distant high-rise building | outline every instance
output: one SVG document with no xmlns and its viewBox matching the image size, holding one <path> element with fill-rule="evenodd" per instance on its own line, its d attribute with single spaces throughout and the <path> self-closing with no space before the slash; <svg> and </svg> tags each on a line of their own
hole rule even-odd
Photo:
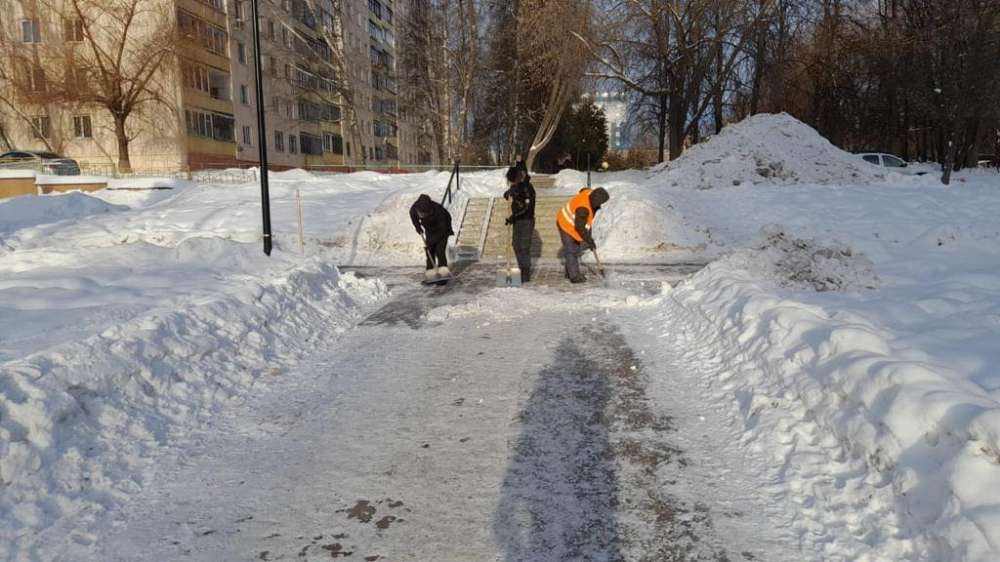
<svg viewBox="0 0 1000 562">
<path fill-rule="evenodd" d="M 628 134 L 627 127 L 629 107 L 625 93 L 604 91 L 592 94 L 592 98 L 595 105 L 604 111 L 607 122 L 607 130 L 609 142 L 608 148 L 615 151 L 626 150 L 632 145 Z"/>
</svg>

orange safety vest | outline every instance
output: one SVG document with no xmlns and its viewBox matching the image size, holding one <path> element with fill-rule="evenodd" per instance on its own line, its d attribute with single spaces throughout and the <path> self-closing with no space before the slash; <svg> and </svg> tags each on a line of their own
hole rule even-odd
<svg viewBox="0 0 1000 562">
<path fill-rule="evenodd" d="M 588 231 L 591 229 L 595 214 L 590 204 L 589 196 L 592 190 L 589 188 L 584 188 L 564 206 L 560 210 L 557 215 L 557 224 L 561 230 L 578 242 L 582 242 L 583 238 L 577 231 L 575 227 L 575 217 L 577 210 L 584 207 L 588 212 L 586 227 Z"/>
</svg>

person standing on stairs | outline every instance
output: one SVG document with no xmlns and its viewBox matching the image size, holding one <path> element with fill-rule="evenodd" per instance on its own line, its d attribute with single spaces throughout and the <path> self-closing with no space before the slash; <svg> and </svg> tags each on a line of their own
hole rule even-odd
<svg viewBox="0 0 1000 562">
<path fill-rule="evenodd" d="M 596 251 L 596 244 L 592 235 L 592 226 L 596 213 L 609 199 L 609 194 L 605 189 L 600 187 L 595 189 L 584 188 L 557 212 L 557 224 L 562 242 L 566 276 L 572 283 L 581 283 L 586 281 L 586 277 L 579 271 L 579 260 L 586 248 Z"/>
<path fill-rule="evenodd" d="M 530 177 L 522 156 L 518 155 L 515 166 L 508 169 L 506 177 L 510 188 L 503 195 L 505 199 L 511 201 L 511 214 L 504 223 L 512 226 L 511 242 L 521 274 L 522 283 L 528 282 L 530 278 L 531 260 L 531 244 L 534 231 L 535 215 L 535 190 L 530 181 Z"/>
<path fill-rule="evenodd" d="M 452 227 L 452 217 L 445 207 L 434 201 L 426 194 L 421 194 L 411 207 L 409 212 L 411 220 L 418 234 L 423 237 L 426 251 L 426 268 L 425 277 L 428 282 L 437 279 L 448 278 L 450 274 L 447 258 L 447 239 L 454 234 Z"/>
</svg>

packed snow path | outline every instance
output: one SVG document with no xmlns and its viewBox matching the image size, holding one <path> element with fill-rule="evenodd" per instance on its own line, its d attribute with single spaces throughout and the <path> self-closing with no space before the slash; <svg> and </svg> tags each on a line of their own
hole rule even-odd
<svg viewBox="0 0 1000 562">
<path fill-rule="evenodd" d="M 766 560 L 797 559 L 760 490 L 754 471 L 742 471 L 725 452 L 736 432 L 726 430 L 722 415 L 699 405 L 696 377 L 686 372 L 697 352 L 679 331 L 675 342 L 654 337 L 630 311 L 598 304 L 621 298 L 600 287 L 490 291 L 491 272 L 472 269 L 449 289 L 397 289 L 397 297 L 297 371 L 183 446 L 188 455 L 162 467 L 163 479 L 123 512 L 94 556 L 94 560 L 262 560 L 471 561 Z M 651 276 L 668 277 L 669 270 L 649 268 L 627 277 L 624 285 L 637 294 L 647 291 Z M 671 398 L 651 400 L 647 393 L 652 369 Z"/>
</svg>

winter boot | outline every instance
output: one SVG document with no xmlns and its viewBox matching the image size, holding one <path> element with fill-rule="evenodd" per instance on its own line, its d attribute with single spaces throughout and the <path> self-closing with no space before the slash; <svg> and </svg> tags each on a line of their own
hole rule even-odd
<svg viewBox="0 0 1000 562">
<path fill-rule="evenodd" d="M 442 266 L 437 268 L 437 276 L 440 278 L 446 278 L 450 276 L 450 271 L 448 267 L 446 266 Z"/>
<path fill-rule="evenodd" d="M 425 271 L 425 281 L 430 282 L 435 281 L 438 277 L 436 268 L 430 268 Z"/>
<path fill-rule="evenodd" d="M 588 279 L 583 275 L 581 274 L 570 278 L 570 282 L 574 284 L 584 283 Z"/>
</svg>

